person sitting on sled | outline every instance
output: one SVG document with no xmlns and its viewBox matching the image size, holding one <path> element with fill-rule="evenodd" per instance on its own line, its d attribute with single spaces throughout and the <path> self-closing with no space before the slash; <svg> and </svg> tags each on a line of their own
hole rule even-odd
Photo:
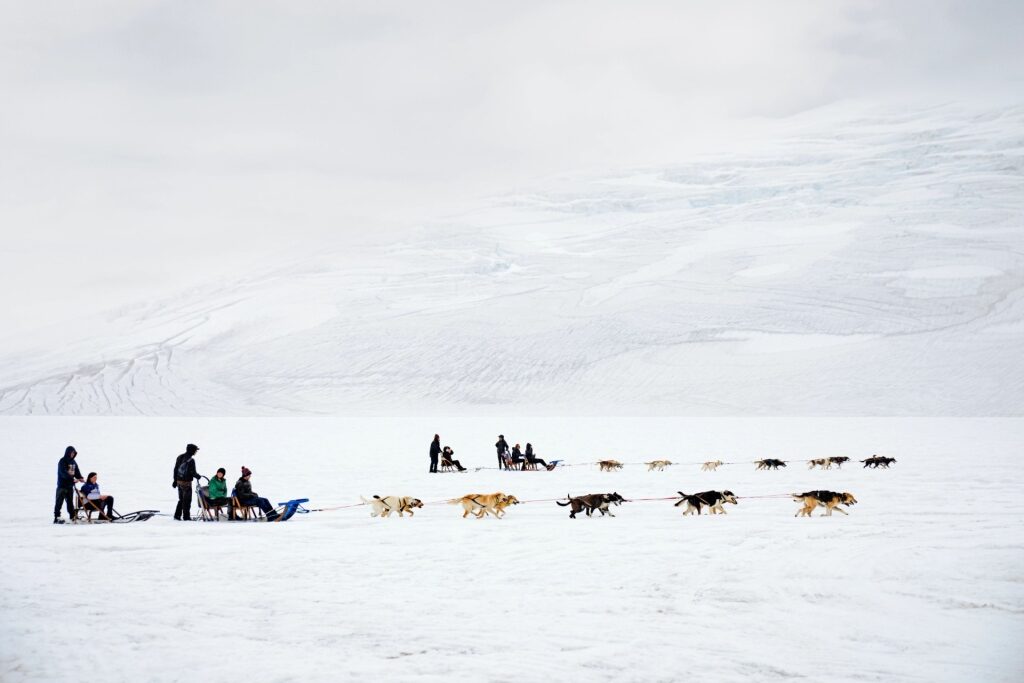
<svg viewBox="0 0 1024 683">
<path fill-rule="evenodd" d="M 445 446 L 442 451 L 442 455 L 443 459 L 454 466 L 460 471 L 465 471 L 465 468 L 461 465 L 460 461 L 453 458 L 454 451 L 448 446 Z"/>
<path fill-rule="evenodd" d="M 555 464 L 550 464 L 541 459 L 535 457 L 531 442 L 526 444 L 525 458 L 528 464 L 534 465 L 539 464 L 545 467 L 549 471 L 554 469 Z"/>
<path fill-rule="evenodd" d="M 258 506 L 266 515 L 268 521 L 274 521 L 279 515 L 267 499 L 259 496 L 252 490 L 250 479 L 252 472 L 247 467 L 242 466 L 241 471 L 242 475 L 235 485 L 235 495 L 241 506 Z"/>
<path fill-rule="evenodd" d="M 510 458 L 514 469 L 521 469 L 524 461 L 521 446 L 517 442 L 512 449 Z"/>
<path fill-rule="evenodd" d="M 228 516 L 229 520 L 234 520 L 234 512 L 231 499 L 227 497 L 226 470 L 222 467 L 217 470 L 214 478 L 209 481 L 208 491 L 209 503 L 212 506 L 226 506 L 228 510 Z"/>
<path fill-rule="evenodd" d="M 111 521 L 114 517 L 113 507 L 114 503 L 114 497 L 100 492 L 100 488 L 97 482 L 98 475 L 94 472 L 90 472 L 81 488 L 82 493 L 90 503 L 106 519 Z"/>
</svg>

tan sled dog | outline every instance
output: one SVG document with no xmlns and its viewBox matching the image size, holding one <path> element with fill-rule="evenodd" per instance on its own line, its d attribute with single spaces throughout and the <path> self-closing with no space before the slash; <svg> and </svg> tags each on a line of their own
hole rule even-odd
<svg viewBox="0 0 1024 683">
<path fill-rule="evenodd" d="M 504 510 L 508 505 L 520 504 L 516 497 L 499 492 L 488 494 L 468 494 L 460 498 L 448 500 L 448 504 L 461 504 L 464 510 L 463 519 L 472 513 L 479 519 L 490 513 L 500 519 L 504 514 Z"/>
<path fill-rule="evenodd" d="M 715 460 L 713 461 L 708 461 L 704 463 L 701 468 L 702 471 L 716 471 L 718 467 L 724 464 L 722 460 Z"/>
<path fill-rule="evenodd" d="M 602 460 L 597 463 L 599 466 L 600 471 L 607 471 L 620 470 L 623 468 L 623 464 L 616 460 Z"/>
<path fill-rule="evenodd" d="M 372 499 L 368 500 L 360 496 L 363 503 L 372 506 L 371 516 L 385 518 L 390 516 L 393 511 L 397 511 L 400 517 L 404 517 L 404 513 L 408 512 L 410 516 L 414 516 L 414 509 L 423 507 L 422 502 L 417 498 L 406 496 L 380 496 L 374 495 Z"/>
<path fill-rule="evenodd" d="M 665 468 L 674 464 L 668 460 L 656 460 L 645 463 L 648 467 L 648 471 L 652 471 L 656 469 L 659 471 L 664 471 Z"/>
<path fill-rule="evenodd" d="M 831 516 L 834 509 L 845 514 L 849 514 L 837 506 L 841 505 L 850 506 L 858 502 L 852 494 L 848 492 L 841 493 L 824 490 L 816 490 L 793 495 L 794 500 L 803 504 L 795 516 L 805 516 L 810 517 L 814 509 L 819 506 L 826 507 L 826 512 L 821 516 Z"/>
</svg>

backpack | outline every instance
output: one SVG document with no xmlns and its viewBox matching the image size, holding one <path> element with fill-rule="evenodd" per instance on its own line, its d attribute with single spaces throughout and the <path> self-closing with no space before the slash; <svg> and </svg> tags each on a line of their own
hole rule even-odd
<svg viewBox="0 0 1024 683">
<path fill-rule="evenodd" d="M 189 479 L 189 464 L 192 460 L 192 458 L 185 458 L 178 466 L 176 472 L 178 480 L 183 481 Z"/>
</svg>

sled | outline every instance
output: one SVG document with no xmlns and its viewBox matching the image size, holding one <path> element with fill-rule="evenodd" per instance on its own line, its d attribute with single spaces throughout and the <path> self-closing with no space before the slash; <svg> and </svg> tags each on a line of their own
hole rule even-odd
<svg viewBox="0 0 1024 683">
<path fill-rule="evenodd" d="M 304 508 L 302 504 L 309 501 L 308 497 L 282 502 L 278 504 L 281 509 L 278 517 L 272 521 L 279 522 L 289 521 L 295 514 L 307 514 L 311 510 Z"/>
<path fill-rule="evenodd" d="M 93 501 L 84 496 L 79 488 L 75 488 L 78 504 L 71 519 L 71 523 L 78 523 L 84 520 L 86 524 L 103 523 L 119 524 L 146 521 L 158 513 L 158 510 L 141 510 L 123 514 L 112 508 L 113 517 L 108 518 Z M 94 512 L 99 516 L 95 519 L 91 518 Z"/>
</svg>

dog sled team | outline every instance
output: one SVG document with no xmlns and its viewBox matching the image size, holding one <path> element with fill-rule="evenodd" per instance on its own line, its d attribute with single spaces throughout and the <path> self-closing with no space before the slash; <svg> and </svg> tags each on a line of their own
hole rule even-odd
<svg viewBox="0 0 1024 683">
<path fill-rule="evenodd" d="M 283 521 L 300 511 L 306 499 L 290 500 L 276 508 L 267 499 L 254 492 L 251 483 L 252 472 L 247 466 L 241 466 L 241 475 L 229 492 L 225 469 L 221 466 L 211 479 L 198 473 L 195 458 L 200 448 L 194 444 L 187 444 L 185 452 L 175 458 L 172 485 L 177 491 L 177 505 L 173 516 L 175 520 L 191 521 L 194 485 L 203 519 L 219 519 L 224 511 L 228 520 L 247 519 Z M 69 445 L 58 463 L 54 524 L 64 524 L 60 510 L 65 507 L 70 520 L 116 522 L 144 521 L 157 514 L 157 510 L 142 510 L 122 515 L 114 508 L 114 497 L 101 490 L 98 473 L 92 471 L 84 478 L 76 461 L 78 452 Z M 507 508 L 521 503 L 514 495 L 497 492 L 468 494 L 447 502 L 463 507 L 463 516 L 504 518 Z M 504 436 L 500 434 L 495 445 L 499 466 L 503 470 L 554 469 L 559 461 L 548 462 L 537 457 L 530 442 L 522 451 L 519 444 L 510 447 Z M 687 494 L 679 491 L 675 507 L 684 507 L 683 515 L 700 515 L 705 508 L 709 514 L 726 514 L 725 504 L 738 505 L 737 497 L 729 490 Z M 841 507 L 856 504 L 857 500 L 851 493 L 817 490 L 791 495 L 801 506 L 796 515 L 809 517 L 816 507 L 824 508 L 823 516 L 831 516 L 834 510 L 847 514 Z M 565 501 L 556 501 L 559 506 L 570 508 L 570 519 L 583 511 L 589 518 L 596 510 L 602 516 L 615 516 L 610 508 L 628 501 L 614 492 L 567 497 Z M 408 496 L 375 496 L 371 499 L 361 498 L 363 503 L 372 506 L 372 517 L 413 516 L 424 504 L 420 499 Z M 442 446 L 439 435 L 435 434 L 430 446 L 430 473 L 449 471 L 467 471 L 450 446 Z M 808 468 L 841 469 L 851 458 L 838 456 L 808 460 Z M 888 469 L 896 458 L 874 455 L 861 461 L 864 468 Z M 766 458 L 754 462 L 757 470 L 775 470 L 788 466 L 784 460 Z M 620 471 L 625 464 L 617 460 L 598 460 L 600 472 Z M 649 471 L 663 471 L 674 464 L 671 460 L 661 459 L 645 462 Z M 713 472 L 725 463 L 720 459 L 701 464 L 701 471 Z"/>
<path fill-rule="evenodd" d="M 228 520 L 245 519 L 273 521 L 284 521 L 302 509 L 300 505 L 308 499 L 297 499 L 285 502 L 277 509 L 268 500 L 253 491 L 251 481 L 252 471 L 245 466 L 241 466 L 241 474 L 229 494 L 225 468 L 219 468 L 211 479 L 198 473 L 195 458 L 200 448 L 194 444 L 187 444 L 185 452 L 175 458 L 171 486 L 177 490 L 177 501 L 173 519 L 180 521 L 192 521 L 193 483 L 203 519 L 220 519 L 221 512 L 225 511 Z M 64 524 L 60 510 L 65 506 L 70 522 L 106 522 L 121 523 L 147 520 L 160 512 L 156 510 L 142 510 L 121 515 L 114 507 L 114 497 L 101 491 L 98 472 L 90 472 L 86 478 L 82 476 L 76 460 L 78 453 L 74 446 L 68 446 L 57 467 L 57 483 L 53 524 Z M 200 485 L 205 478 L 207 485 Z"/>
</svg>

